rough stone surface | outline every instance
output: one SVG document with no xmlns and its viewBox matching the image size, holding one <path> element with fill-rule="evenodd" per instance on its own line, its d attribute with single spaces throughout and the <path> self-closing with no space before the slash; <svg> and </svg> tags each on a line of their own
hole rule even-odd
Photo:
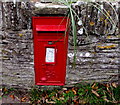
<svg viewBox="0 0 120 105">
<path fill-rule="evenodd" d="M 34 67 L 33 36 L 31 26 L 31 17 L 35 15 L 45 14 L 49 12 L 49 14 L 62 14 L 64 15 L 68 13 L 68 9 L 66 8 L 55 8 L 57 9 L 49 8 L 36 8 L 33 4 L 29 3 L 24 4 L 16 3 L 16 7 L 9 7 L 12 9 L 5 8 L 14 4 L 11 2 L 9 3 L 0 3 L 2 10 L 0 7 L 0 21 L 3 17 L 3 23 L 1 27 L 0 34 L 2 41 L 0 44 L 1 52 L 0 56 L 0 60 L 2 60 L 2 70 L 0 71 L 0 75 L 2 75 L 2 79 L 1 77 L 0 80 L 2 80 L 2 85 L 8 86 L 10 87 L 29 88 L 34 85 Z M 76 65 L 74 68 L 74 55 L 73 38 L 71 34 L 69 36 L 69 43 L 68 58 L 66 78 L 66 84 L 68 85 L 85 81 L 93 82 L 95 81 L 99 82 L 118 81 L 118 72 L 120 65 L 119 63 L 120 59 L 120 47 L 119 49 L 120 33 L 117 31 L 110 31 L 110 26 L 108 27 L 108 31 L 107 35 L 103 30 L 102 33 L 98 27 L 97 28 L 97 32 L 94 24 L 95 24 L 99 26 L 99 22 L 94 23 L 94 19 L 90 24 L 89 17 L 87 19 L 87 16 L 91 14 L 92 9 L 91 9 L 90 5 L 88 5 L 87 10 L 91 10 L 87 12 L 86 11 L 85 9 L 86 3 L 84 4 L 79 3 L 79 5 L 74 8 L 78 13 L 82 21 L 86 20 L 86 24 L 84 23 L 85 28 L 87 28 L 89 36 L 87 40 L 85 31 L 80 31 L 81 25 L 76 25 L 79 31 L 78 35 L 76 59 Z M 103 27 L 106 32 L 107 30 L 107 26 Z M 76 23 L 78 24 L 78 20 L 76 20 Z M 95 8 L 94 13 L 97 11 Z M 97 14 L 93 17 L 96 18 Z M 100 12 L 98 16 L 101 16 Z M 111 15 L 115 15 L 112 12 Z M 110 25 L 109 21 L 107 25 Z M 12 11 L 8 13 L 8 11 Z M 17 11 L 17 13 L 15 12 L 13 11 Z M 102 25 L 105 23 L 101 23 Z M 117 20 L 116 23 L 118 24 Z M 81 24 L 80 21 L 79 24 Z M 4 10 L 3 12 L 1 11 Z M 17 16 L 17 21 L 16 19 Z"/>
<path fill-rule="evenodd" d="M 19 83 L 19 87 L 23 87 L 28 88 L 30 86 L 34 85 L 34 71 L 33 54 L 33 42 L 32 31 L 30 30 L 16 31 L 18 32 L 7 30 L 5 33 L 4 31 L 2 35 L 4 35 L 3 37 L 2 44 L 3 42 L 2 57 L 3 62 L 2 65 L 2 72 L 3 82 L 2 80 L 3 85 L 6 85 L 11 86 L 11 85 L 15 87 L 15 86 L 17 87 Z"/>
</svg>

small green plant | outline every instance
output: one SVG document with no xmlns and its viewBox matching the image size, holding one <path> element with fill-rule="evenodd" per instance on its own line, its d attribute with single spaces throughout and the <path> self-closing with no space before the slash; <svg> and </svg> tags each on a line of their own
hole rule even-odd
<svg viewBox="0 0 120 105">
<path fill-rule="evenodd" d="M 78 1 L 76 0 L 54 0 L 57 2 L 61 4 L 63 4 L 67 6 L 69 10 L 68 18 L 69 16 L 71 21 L 71 25 L 72 31 L 71 29 L 73 37 L 74 53 L 74 66 L 75 64 L 76 59 L 77 47 L 76 49 L 77 41 L 77 30 L 74 16 L 75 11 L 72 9 L 72 3 Z"/>
<path fill-rule="evenodd" d="M 68 7 L 69 11 L 68 17 L 70 17 L 71 23 L 71 30 L 73 37 L 74 54 L 73 68 L 74 66 L 75 68 L 76 62 L 77 49 L 76 45 L 77 47 L 77 38 L 78 40 L 77 35 L 76 19 L 75 19 L 76 17 L 78 21 L 82 20 L 80 18 L 74 9 L 72 4 L 75 2 L 79 1 L 77 0 L 54 0 L 55 2 L 66 5 Z M 92 0 L 83 0 L 81 1 L 89 2 L 90 5 L 94 7 L 99 11 L 106 17 L 106 21 L 109 21 L 111 25 L 113 30 L 114 30 L 118 29 L 117 24 L 110 15 L 106 9 L 100 7 L 102 6 L 98 3 L 97 2 L 93 2 Z M 116 19 L 118 22 L 118 15 L 116 11 L 112 5 L 108 2 L 106 0 L 106 2 L 113 10 L 115 14 Z M 83 30 L 84 28 L 85 33 L 87 36 L 86 38 L 87 42 L 91 43 L 89 38 L 89 34 L 88 34 L 87 30 L 83 24 L 82 23 Z M 105 36 L 107 36 L 109 33 L 106 32 Z M 108 0 L 111 1 L 115 1 L 113 0 Z"/>
</svg>

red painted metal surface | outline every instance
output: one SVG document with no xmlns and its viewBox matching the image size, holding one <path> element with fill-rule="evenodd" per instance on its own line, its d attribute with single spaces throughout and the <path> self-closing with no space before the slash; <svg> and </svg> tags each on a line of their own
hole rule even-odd
<svg viewBox="0 0 120 105">
<path fill-rule="evenodd" d="M 63 85 L 65 84 L 66 68 L 67 53 L 68 43 L 68 33 L 69 19 L 66 17 L 47 17 L 43 16 L 45 17 L 33 17 L 32 20 L 33 26 L 34 44 L 34 53 L 35 79 L 35 84 L 38 85 Z"/>
</svg>

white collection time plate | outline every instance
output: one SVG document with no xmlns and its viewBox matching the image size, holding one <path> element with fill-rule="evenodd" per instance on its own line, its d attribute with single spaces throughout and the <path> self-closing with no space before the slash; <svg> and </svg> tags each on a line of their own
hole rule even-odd
<svg viewBox="0 0 120 105">
<path fill-rule="evenodd" d="M 45 61 L 47 62 L 51 62 L 51 63 L 55 62 L 55 48 L 46 48 L 46 56 Z"/>
</svg>

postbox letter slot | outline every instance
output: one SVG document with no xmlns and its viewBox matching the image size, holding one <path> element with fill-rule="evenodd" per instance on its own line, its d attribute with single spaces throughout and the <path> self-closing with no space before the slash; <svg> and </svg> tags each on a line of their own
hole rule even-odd
<svg viewBox="0 0 120 105">
<path fill-rule="evenodd" d="M 66 29 L 66 26 L 64 25 L 36 25 L 36 31 L 43 31 L 41 32 L 45 31 L 43 32 L 48 31 L 54 31 L 52 32 L 59 31 L 63 31 L 63 33 Z"/>
</svg>

